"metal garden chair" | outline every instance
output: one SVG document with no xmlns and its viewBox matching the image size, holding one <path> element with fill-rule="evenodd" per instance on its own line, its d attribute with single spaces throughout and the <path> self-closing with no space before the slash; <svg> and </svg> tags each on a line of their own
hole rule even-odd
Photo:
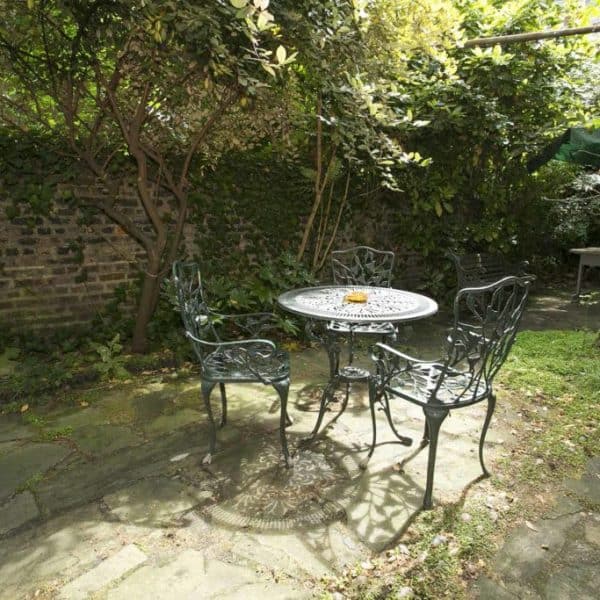
<svg viewBox="0 0 600 600">
<path fill-rule="evenodd" d="M 218 383 L 220 389 L 222 410 L 221 415 L 221 428 L 227 423 L 227 401 L 225 385 L 229 383 L 254 382 L 274 386 L 281 400 L 279 429 L 282 452 L 287 466 L 291 466 L 285 428 L 292 423 L 287 412 L 287 404 L 289 385 L 289 355 L 276 347 L 272 341 L 260 337 L 265 330 L 274 327 L 271 313 L 256 313 L 237 315 L 225 315 L 214 312 L 208 307 L 204 295 L 199 267 L 194 263 L 174 262 L 172 270 L 180 310 L 187 336 L 190 340 L 200 364 L 201 390 L 209 421 L 210 429 L 209 451 L 203 462 L 209 464 L 216 447 L 216 428 L 210 401 L 211 392 Z M 248 339 L 229 341 L 220 338 L 221 325 L 228 322 L 248 335 Z"/>
<path fill-rule="evenodd" d="M 532 278 L 511 276 L 484 287 L 459 289 L 454 302 L 454 325 L 448 337 L 446 357 L 437 363 L 419 360 L 381 343 L 377 344 L 373 357 L 376 364 L 376 374 L 371 378 L 369 394 L 374 438 L 368 457 L 372 455 L 376 442 L 375 404 L 380 404 L 389 419 L 392 399 L 405 400 L 422 407 L 426 421 L 423 446 L 429 444 L 427 479 L 423 505 L 424 510 L 431 508 L 435 464 L 439 430 L 450 411 L 487 400 L 488 405 L 479 445 L 479 459 L 484 475 L 489 475 L 483 460 L 483 445 L 496 403 L 493 387 L 493 379 L 506 358 L 513 343 L 526 303 Z"/>
<path fill-rule="evenodd" d="M 380 251 L 367 246 L 358 246 L 344 250 L 332 251 L 331 256 L 333 283 L 337 285 L 350 285 L 359 287 L 391 287 L 392 276 L 395 259 L 394 253 L 390 251 Z M 354 339 L 356 335 L 378 335 L 393 342 L 396 338 L 397 330 L 393 323 L 356 324 L 340 321 L 331 321 L 327 328 L 330 334 L 339 334 L 349 340 L 349 363 L 351 364 L 353 360 Z M 338 350 L 333 367 L 336 373 L 339 369 L 339 352 Z"/>
</svg>

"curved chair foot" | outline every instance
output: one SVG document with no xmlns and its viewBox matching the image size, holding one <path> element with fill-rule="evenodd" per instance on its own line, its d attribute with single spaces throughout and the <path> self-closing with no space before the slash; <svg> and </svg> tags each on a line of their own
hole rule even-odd
<svg viewBox="0 0 600 600">
<path fill-rule="evenodd" d="M 496 398 L 494 394 L 491 394 L 488 398 L 488 404 L 486 416 L 483 427 L 480 439 L 479 448 L 479 458 L 483 473 L 486 477 L 491 476 L 485 465 L 483 455 L 483 448 L 486 436 L 495 408 L 496 402 Z"/>
<path fill-rule="evenodd" d="M 321 400 L 317 421 L 313 429 L 309 435 L 308 440 L 312 441 L 317 435 L 322 424 L 326 408 L 329 401 L 329 397 L 332 391 L 333 385 L 331 381 L 325 388 L 322 395 Z"/>
<path fill-rule="evenodd" d="M 423 509 L 428 510 L 432 508 L 432 495 L 436 457 L 438 437 L 440 428 L 443 422 L 449 413 L 449 409 L 437 406 L 435 407 L 425 405 L 423 408 L 427 422 L 428 429 L 430 437 L 429 444 L 429 451 L 427 469 L 427 477 L 426 488 L 423 503 Z"/>
</svg>

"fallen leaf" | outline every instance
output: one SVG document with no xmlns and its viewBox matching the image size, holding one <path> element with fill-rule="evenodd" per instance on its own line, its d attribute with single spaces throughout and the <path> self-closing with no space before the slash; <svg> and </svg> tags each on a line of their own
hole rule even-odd
<svg viewBox="0 0 600 600">
<path fill-rule="evenodd" d="M 26 412 L 29 408 L 29 405 L 27 404 L 23 404 L 21 407 L 20 412 L 22 413 Z"/>
<path fill-rule="evenodd" d="M 525 523 L 525 524 L 530 530 L 535 531 L 537 532 L 538 530 L 532 523 L 526 520 Z"/>
<path fill-rule="evenodd" d="M 83 401 L 79 403 L 81 407 L 85 407 L 89 406 L 89 403 L 85 401 Z"/>
</svg>

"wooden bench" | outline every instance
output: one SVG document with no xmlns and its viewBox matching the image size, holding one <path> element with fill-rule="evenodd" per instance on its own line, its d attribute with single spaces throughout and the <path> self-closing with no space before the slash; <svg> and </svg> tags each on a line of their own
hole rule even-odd
<svg viewBox="0 0 600 600">
<path fill-rule="evenodd" d="M 493 283 L 509 275 L 521 276 L 526 275 L 529 265 L 528 261 L 522 261 L 517 263 L 513 263 L 507 260 L 501 255 L 482 253 L 476 253 L 460 255 L 450 251 L 446 253 L 452 260 L 455 266 L 457 275 L 458 289 L 470 287 L 479 287 Z"/>
</svg>

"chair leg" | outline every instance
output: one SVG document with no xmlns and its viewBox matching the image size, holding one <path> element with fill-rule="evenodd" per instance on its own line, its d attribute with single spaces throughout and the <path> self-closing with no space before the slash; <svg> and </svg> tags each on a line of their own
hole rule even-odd
<svg viewBox="0 0 600 600">
<path fill-rule="evenodd" d="M 224 427 L 227 421 L 227 399 L 225 387 L 225 383 L 219 383 L 220 388 L 221 400 L 222 407 L 222 411 L 220 427 Z"/>
<path fill-rule="evenodd" d="M 279 396 L 281 405 L 280 410 L 280 439 L 282 450 L 284 456 L 286 467 L 291 467 L 292 465 L 287 444 L 286 432 L 285 430 L 287 422 L 289 418 L 287 414 L 287 402 L 290 382 L 288 377 L 285 379 L 272 384 Z"/>
<path fill-rule="evenodd" d="M 211 406 L 210 401 L 210 395 L 216 384 L 215 382 L 209 382 L 201 381 L 201 392 L 204 402 L 208 417 L 210 430 L 209 433 L 209 449 L 208 453 L 203 460 L 203 464 L 210 464 L 212 459 L 212 454 L 214 453 L 216 445 L 216 429 Z"/>
<path fill-rule="evenodd" d="M 340 410 L 338 416 L 342 414 L 343 414 L 347 407 L 349 400 L 351 385 L 348 381 L 346 384 L 345 390 L 345 394 L 343 402 Z"/>
<path fill-rule="evenodd" d="M 401 444 L 407 446 L 411 446 L 413 439 L 406 436 L 401 435 L 397 430 L 394 424 L 390 406 L 389 397 L 385 390 L 384 390 L 381 396 L 380 401 L 382 408 L 387 419 L 390 427 L 393 433 Z"/>
<path fill-rule="evenodd" d="M 488 398 L 488 404 L 486 416 L 481 435 L 480 439 L 479 448 L 479 458 L 482 469 L 485 476 L 489 476 L 490 475 L 485 465 L 483 457 L 483 448 L 488 428 L 495 409 L 496 401 L 496 396 L 492 393 Z"/>
<path fill-rule="evenodd" d="M 330 379 L 332 379 L 339 373 L 340 349 L 340 345 L 336 335 L 332 333 L 327 333 L 324 339 L 324 344 L 327 352 L 329 365 Z"/>
<path fill-rule="evenodd" d="M 364 463 L 364 468 L 366 468 L 366 463 L 371 457 L 373 455 L 376 444 L 376 423 L 375 404 L 377 401 L 377 387 L 375 381 L 371 377 L 368 382 L 369 392 L 369 404 L 371 416 L 372 424 L 372 443 L 370 448 L 366 459 Z"/>
<path fill-rule="evenodd" d="M 312 431 L 308 437 L 308 441 L 314 439 L 317 435 L 322 423 L 327 405 L 329 402 L 329 397 L 333 392 L 335 388 L 335 383 L 330 381 L 325 388 L 322 394 L 319 412 L 318 416 L 317 421 Z"/>
<path fill-rule="evenodd" d="M 426 446 L 429 442 L 430 437 L 429 432 L 429 428 L 427 420 L 425 421 L 424 432 L 423 437 L 421 443 L 421 447 L 422 447 Z"/>
<path fill-rule="evenodd" d="M 427 478 L 426 487 L 423 504 L 423 509 L 428 510 L 432 508 L 432 496 L 438 436 L 441 425 L 449 413 L 448 409 L 438 406 L 424 406 L 423 408 L 427 422 L 429 437 L 429 452 L 427 468 Z"/>
</svg>

